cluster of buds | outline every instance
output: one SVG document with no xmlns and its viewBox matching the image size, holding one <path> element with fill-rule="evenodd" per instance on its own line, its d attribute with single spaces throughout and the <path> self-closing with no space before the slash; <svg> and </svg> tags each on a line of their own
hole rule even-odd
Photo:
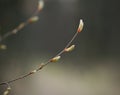
<svg viewBox="0 0 120 95">
<path fill-rule="evenodd" d="M 44 1 L 42 0 L 38 0 L 38 5 L 37 10 L 32 17 L 29 18 L 25 21 L 21 23 L 15 28 L 13 30 L 6 33 L 1 37 L 1 34 L 0 37 L 0 42 L 1 42 L 9 36 L 14 35 L 12 34 L 16 34 L 22 29 L 29 24 L 36 22 L 39 20 L 38 13 L 43 9 L 44 5 Z M 4 50 L 5 48 L 6 50 L 6 46 L 4 45 L 0 45 L 0 49 Z"/>
<path fill-rule="evenodd" d="M 69 46 L 72 42 L 76 36 L 76 34 L 80 33 L 83 30 L 83 26 L 84 26 L 83 20 L 81 18 L 79 24 L 76 34 L 74 35 L 73 38 L 70 40 L 69 44 L 65 47 L 65 49 L 61 52 L 58 55 L 60 56 L 56 56 L 54 58 L 50 59 L 50 62 L 57 62 L 61 57 L 60 55 L 65 52 L 71 52 L 72 50 L 74 50 L 75 47 L 75 45 L 71 45 L 71 46 Z M 69 46 L 69 47 L 68 46 Z"/>
<path fill-rule="evenodd" d="M 8 83 L 15 82 L 16 81 L 24 78 L 35 73 L 41 69 L 45 66 L 50 62 L 56 62 L 60 60 L 61 56 L 62 53 L 67 52 L 71 52 L 73 49 L 74 51 L 75 45 L 71 45 L 72 41 L 74 40 L 78 33 L 80 33 L 83 29 L 84 24 L 82 19 L 80 19 L 79 27 L 78 27 L 77 31 L 73 37 L 66 46 L 63 50 L 54 57 L 50 59 L 50 60 L 45 63 L 42 63 L 39 67 L 39 68 L 28 73 L 28 74 L 21 77 L 19 77 L 11 81 L 6 82 Z M 33 23 L 39 20 L 39 17 L 38 16 L 34 16 L 30 18 L 26 21 L 28 22 L 25 22 L 21 23 L 18 27 L 13 30 L 12 33 L 15 34 L 20 30 L 26 26 L 24 25 L 27 25 L 29 23 Z M 43 0 L 40 0 L 38 6 L 38 11 L 39 11 L 44 7 L 44 3 Z M 8 86 L 6 90 L 3 94 L 4 95 L 8 95 L 9 94 L 11 89 L 9 85 Z M 6 49 L 7 48 L 6 45 L 0 45 L 0 49 Z M 11 32 L 6 35 L 4 36 L 7 37 L 9 36 Z M 2 85 L 6 83 L 1 83 L 0 85 Z"/>
</svg>

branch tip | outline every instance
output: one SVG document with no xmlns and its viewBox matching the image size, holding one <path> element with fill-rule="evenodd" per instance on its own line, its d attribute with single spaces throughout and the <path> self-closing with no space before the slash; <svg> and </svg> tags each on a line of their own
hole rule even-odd
<svg viewBox="0 0 120 95">
<path fill-rule="evenodd" d="M 39 11 L 43 9 L 44 5 L 44 1 L 43 0 L 39 0 L 38 5 L 38 9 Z"/>
<path fill-rule="evenodd" d="M 79 26 L 77 32 L 81 32 L 83 29 L 84 23 L 82 19 L 80 19 Z"/>
</svg>

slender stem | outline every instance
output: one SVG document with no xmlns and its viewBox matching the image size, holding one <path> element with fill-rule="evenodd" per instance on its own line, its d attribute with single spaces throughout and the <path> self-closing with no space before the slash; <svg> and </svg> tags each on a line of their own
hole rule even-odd
<svg viewBox="0 0 120 95">
<path fill-rule="evenodd" d="M 71 39 L 61 51 L 53 57 L 49 59 L 49 60 L 44 63 L 41 63 L 39 67 L 37 69 L 33 70 L 28 73 L 24 75 L 9 81 L 0 83 L 0 85 L 3 85 L 8 84 L 9 87 L 9 84 L 14 82 L 25 78 L 39 71 L 44 67 L 50 63 L 54 62 L 53 59 L 61 55 L 65 52 L 65 48 L 66 50 L 71 44 L 78 34 L 79 33 L 80 33 L 83 27 L 83 22 L 84 21 L 80 20 L 80 23 L 77 31 L 73 36 Z M 7 32 L 9 33 L 5 35 L 4 38 L 4 39 L 11 35 L 11 32 L 14 32 L 12 31 L 10 32 Z M 27 22 L 29 22 L 29 18 L 28 20 L 24 22 L 24 26 L 25 26 L 30 23 Z M 37 12 L 41 11 L 38 9 L 35 13 L 35 15 L 39 13 Z M 22 28 L 19 28 L 18 26 L 19 31 L 20 30 L 24 27 L 22 25 Z M 16 29 L 17 29 L 17 28 L 16 27 Z M 52 60 L 52 61 L 51 62 L 51 60 Z"/>
<path fill-rule="evenodd" d="M 47 63 L 51 63 L 51 59 L 57 56 L 59 56 L 64 53 L 64 50 L 71 45 L 71 44 L 76 37 L 78 33 L 77 31 L 72 38 L 67 44 L 64 49 L 60 51 L 60 52 L 50 59 L 44 63 L 40 64 L 40 65 L 37 69 L 32 71 L 27 74 L 12 80 L 6 82 L 0 83 L 0 85 L 3 85 L 7 83 L 9 84 L 15 82 L 15 81 L 23 79 L 39 71 L 44 67 L 47 65 L 49 64 Z"/>
<path fill-rule="evenodd" d="M 17 27 L 13 29 L 13 30 L 8 32 L 3 35 L 1 40 L 0 41 L 1 42 L 10 36 L 14 34 L 16 34 L 12 32 L 16 30 L 18 32 L 23 29 L 23 28 L 29 24 L 26 20 L 24 23 L 24 27 L 19 29 L 17 29 Z M 20 25 L 20 24 L 19 23 L 19 25 Z"/>
<path fill-rule="evenodd" d="M 62 54 L 67 47 L 69 47 L 78 34 L 78 32 L 76 32 L 72 38 L 67 44 L 62 51 L 57 54 L 56 56 L 58 56 Z"/>
<path fill-rule="evenodd" d="M 41 10 L 40 10 L 37 8 L 36 10 L 31 17 L 30 17 L 25 21 L 21 23 L 15 28 L 13 30 L 9 31 L 2 36 L 0 36 L 0 43 L 7 38 L 12 35 L 16 34 L 18 32 L 28 25 L 28 24 L 32 24 L 30 23 L 29 23 L 29 19 L 34 16 L 37 16 Z M 22 24 L 23 24 L 25 25 L 21 28 L 18 27 Z M 16 33 L 14 33 L 15 31 Z"/>
</svg>

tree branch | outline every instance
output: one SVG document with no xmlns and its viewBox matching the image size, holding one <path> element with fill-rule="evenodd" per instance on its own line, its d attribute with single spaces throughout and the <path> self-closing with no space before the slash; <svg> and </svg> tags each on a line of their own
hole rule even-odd
<svg viewBox="0 0 120 95">
<path fill-rule="evenodd" d="M 41 10 L 43 9 L 44 5 L 44 4 L 43 0 L 38 0 L 38 6 L 36 10 L 32 16 L 25 21 L 21 23 L 15 28 L 13 30 L 9 31 L 3 35 L 0 35 L 0 43 L 3 43 L 1 42 L 10 36 L 16 34 L 21 30 L 28 25 L 33 23 L 39 20 L 39 19 L 38 15 Z M 0 49 L 6 49 L 6 46 L 4 45 L 0 45 Z"/>
</svg>

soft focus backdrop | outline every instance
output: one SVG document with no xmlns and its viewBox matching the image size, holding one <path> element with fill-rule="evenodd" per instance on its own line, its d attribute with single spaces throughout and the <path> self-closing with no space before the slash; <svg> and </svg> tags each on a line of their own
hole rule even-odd
<svg viewBox="0 0 120 95">
<path fill-rule="evenodd" d="M 7 81 L 13 79 L 26 73 L 38 67 L 41 62 L 44 62 L 59 52 L 66 44 L 70 40 L 72 36 L 76 31 L 79 23 L 79 19 L 82 18 L 85 24 L 83 32 L 79 34 L 73 43 L 76 44 L 76 49 L 70 53 L 64 54 L 59 62 L 50 64 L 36 74 L 20 81 L 15 82 L 11 86 L 12 88 L 11 95 L 120 95 L 120 41 L 120 26 L 119 22 L 120 12 L 119 13 L 120 7 L 120 1 L 116 0 L 99 0 L 45 0 L 45 6 L 39 15 L 40 19 L 39 21 L 26 27 L 21 31 L 17 34 L 9 37 L 1 43 L 7 44 L 7 50 L 0 51 L 0 82 Z M 17 26 L 20 22 L 24 21 L 33 14 L 37 7 L 38 0 L 0 0 L 0 33 L 3 34 Z M 0 86 L 0 95 L 4 92 L 5 86 Z"/>
</svg>

